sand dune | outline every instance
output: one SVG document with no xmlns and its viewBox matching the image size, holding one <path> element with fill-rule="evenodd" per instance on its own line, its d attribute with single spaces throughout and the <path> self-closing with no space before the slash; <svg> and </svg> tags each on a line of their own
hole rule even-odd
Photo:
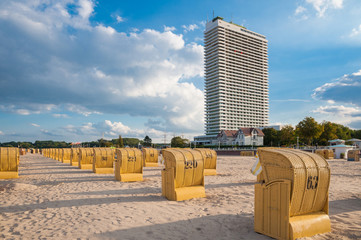
<svg viewBox="0 0 361 240">
<path fill-rule="evenodd" d="M 249 157 L 219 157 L 217 168 L 219 175 L 205 177 L 207 197 L 180 202 L 169 201 L 161 196 L 161 167 L 144 169 L 144 182 L 124 183 L 116 181 L 113 175 L 95 174 L 88 170 L 82 170 L 36 154 L 28 154 L 20 158 L 20 179 L 0 180 L 0 238 L 7 239 L 169 239 L 271 239 L 253 231 L 253 215 L 254 187 L 255 177 L 248 172 L 256 159 Z M 347 162 L 343 160 L 331 160 L 330 211 L 332 232 L 303 239 L 361 239 L 361 162 Z"/>
</svg>

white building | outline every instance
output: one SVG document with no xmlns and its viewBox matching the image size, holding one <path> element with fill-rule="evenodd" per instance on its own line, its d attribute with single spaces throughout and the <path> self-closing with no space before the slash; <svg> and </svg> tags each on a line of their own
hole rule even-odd
<svg viewBox="0 0 361 240">
<path fill-rule="evenodd" d="M 348 150 L 350 150 L 354 149 L 353 146 L 346 145 L 342 144 L 338 145 L 332 145 L 328 147 L 328 148 L 333 150 L 335 154 L 335 158 L 337 159 L 341 159 L 341 155 L 343 154 L 343 158 L 346 159 L 347 159 L 347 154 Z"/>
<path fill-rule="evenodd" d="M 237 130 L 241 127 L 262 127 L 268 125 L 268 48 L 268 42 L 264 36 L 246 29 L 242 26 L 224 21 L 220 17 L 216 17 L 211 21 L 206 24 L 206 29 L 204 33 L 205 63 L 205 125 L 206 135 L 213 135 L 217 134 L 222 130 Z"/>
<path fill-rule="evenodd" d="M 355 146 L 361 149 L 361 140 L 360 139 L 356 139 L 355 138 L 347 140 L 347 142 L 350 142 L 354 145 L 352 146 Z"/>
<path fill-rule="evenodd" d="M 221 130 L 217 137 L 217 142 L 213 142 L 213 145 L 219 144 L 220 145 L 228 145 L 243 146 L 247 145 L 252 146 L 262 146 L 264 142 L 264 134 L 260 129 L 256 128 L 241 128 L 238 130 Z"/>
</svg>

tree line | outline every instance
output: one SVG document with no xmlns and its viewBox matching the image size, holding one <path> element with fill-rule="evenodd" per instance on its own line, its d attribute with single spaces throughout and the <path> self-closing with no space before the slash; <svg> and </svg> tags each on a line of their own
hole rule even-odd
<svg viewBox="0 0 361 240">
<path fill-rule="evenodd" d="M 279 131 L 272 128 L 266 128 L 262 130 L 265 135 L 264 140 L 264 146 L 289 146 L 296 145 L 298 140 L 299 145 L 313 145 L 324 146 L 329 145 L 328 142 L 329 140 L 338 139 L 342 139 L 347 141 L 348 139 L 355 138 L 361 139 L 361 130 L 353 130 L 346 126 L 339 124 L 326 121 L 319 123 L 312 117 L 306 117 L 301 121 L 297 124 L 295 128 L 290 125 L 286 125 Z"/>
<path fill-rule="evenodd" d="M 313 117 L 306 117 L 297 124 L 295 128 L 290 125 L 286 125 L 280 130 L 276 130 L 272 128 L 265 128 L 261 131 L 265 134 L 264 139 L 264 146 L 292 146 L 297 144 L 301 145 L 314 145 L 323 146 L 328 145 L 328 141 L 334 139 L 340 139 L 347 140 L 353 138 L 361 139 L 361 130 L 354 130 L 340 124 L 325 121 L 318 123 Z M 117 139 L 108 140 L 101 138 L 96 141 L 84 142 L 80 143 L 84 147 L 138 147 L 142 146 L 147 147 L 164 147 L 163 144 L 153 144 L 151 139 L 148 135 L 142 140 L 135 138 L 124 138 L 120 135 Z M 0 147 L 10 147 L 33 148 L 69 148 L 72 146 L 70 142 L 60 141 L 52 141 L 48 141 L 22 142 L 11 141 L 11 142 L 0 143 Z M 181 138 L 180 136 L 176 136 L 171 139 L 171 147 L 195 147 L 189 141 L 188 139 Z"/>
<path fill-rule="evenodd" d="M 117 139 L 107 140 L 102 138 L 97 140 L 98 141 L 83 142 L 80 144 L 84 147 L 126 147 L 124 146 L 135 147 L 142 146 L 149 147 L 154 145 L 151 138 L 147 136 L 142 140 L 135 138 L 122 138 L 120 135 Z M 10 147 L 31 148 L 35 148 L 39 149 L 46 148 L 69 148 L 72 146 L 72 142 L 58 141 L 38 141 L 38 140 L 33 143 L 31 142 L 15 142 L 15 141 L 0 143 L 0 147 Z"/>
</svg>

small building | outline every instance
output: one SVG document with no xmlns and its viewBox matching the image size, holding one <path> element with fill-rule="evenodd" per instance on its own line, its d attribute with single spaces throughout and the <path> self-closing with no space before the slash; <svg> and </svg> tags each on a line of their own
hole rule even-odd
<svg viewBox="0 0 361 240">
<path fill-rule="evenodd" d="M 351 142 L 353 145 L 354 146 L 361 149 L 361 140 L 360 139 L 356 139 L 355 138 L 347 140 L 347 142 Z"/>
<path fill-rule="evenodd" d="M 344 145 L 345 144 L 345 140 L 339 139 L 333 139 L 335 140 L 330 140 L 328 141 L 330 145 L 330 146 L 339 145 Z"/>
<path fill-rule="evenodd" d="M 206 135 L 193 137 L 195 141 L 191 142 L 197 146 L 205 145 L 203 146 L 212 145 L 218 145 L 218 146 L 222 145 L 245 146 L 262 146 L 264 143 L 264 134 L 261 129 L 257 128 L 240 128 L 237 130 L 222 130 L 216 135 Z"/>
<path fill-rule="evenodd" d="M 354 149 L 353 148 L 353 146 L 341 144 L 339 145 L 333 145 L 328 147 L 329 149 L 333 149 L 333 150 L 335 153 L 335 158 L 337 159 L 341 159 L 341 153 L 345 154 L 344 155 L 344 157 L 342 157 L 347 159 L 347 154 L 348 150 Z"/>
<path fill-rule="evenodd" d="M 218 134 L 217 139 L 220 145 L 230 145 L 243 146 L 247 145 L 251 146 L 262 146 L 264 141 L 264 133 L 258 128 L 239 128 L 239 130 L 223 130 Z"/>
<path fill-rule="evenodd" d="M 239 145 L 240 146 L 244 145 L 261 146 L 263 145 L 264 134 L 261 129 L 255 128 L 240 128 L 237 133 L 235 141 L 235 145 Z"/>
<path fill-rule="evenodd" d="M 200 146 L 211 145 L 215 143 L 213 142 L 217 142 L 217 136 L 219 135 L 202 135 L 200 136 L 196 136 L 194 137 L 194 141 L 192 143 L 196 146 Z"/>
<path fill-rule="evenodd" d="M 217 136 L 217 140 L 220 144 L 221 145 L 235 145 L 235 140 L 237 136 L 238 131 L 236 130 L 221 130 L 219 134 Z"/>
</svg>

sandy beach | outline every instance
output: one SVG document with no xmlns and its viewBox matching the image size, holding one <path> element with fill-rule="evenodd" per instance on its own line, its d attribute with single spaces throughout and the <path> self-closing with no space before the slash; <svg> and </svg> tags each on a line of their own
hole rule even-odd
<svg viewBox="0 0 361 240">
<path fill-rule="evenodd" d="M 89 170 L 82 170 L 38 154 L 28 154 L 20 158 L 19 179 L 0 180 L 1 203 L 0 208 L 0 238 L 5 239 L 272 239 L 266 236 L 255 233 L 253 227 L 254 184 L 256 179 L 249 171 L 256 159 L 252 157 L 218 157 L 217 168 L 218 176 L 205 176 L 206 198 L 189 200 L 181 202 L 169 201 L 161 196 L 161 167 L 144 169 L 144 182 L 122 183 L 115 180 L 114 175 L 93 173 Z M 331 181 L 329 199 L 332 232 L 303 239 L 361 239 L 361 162 L 348 162 L 344 160 L 329 160 L 331 171 Z"/>
</svg>

